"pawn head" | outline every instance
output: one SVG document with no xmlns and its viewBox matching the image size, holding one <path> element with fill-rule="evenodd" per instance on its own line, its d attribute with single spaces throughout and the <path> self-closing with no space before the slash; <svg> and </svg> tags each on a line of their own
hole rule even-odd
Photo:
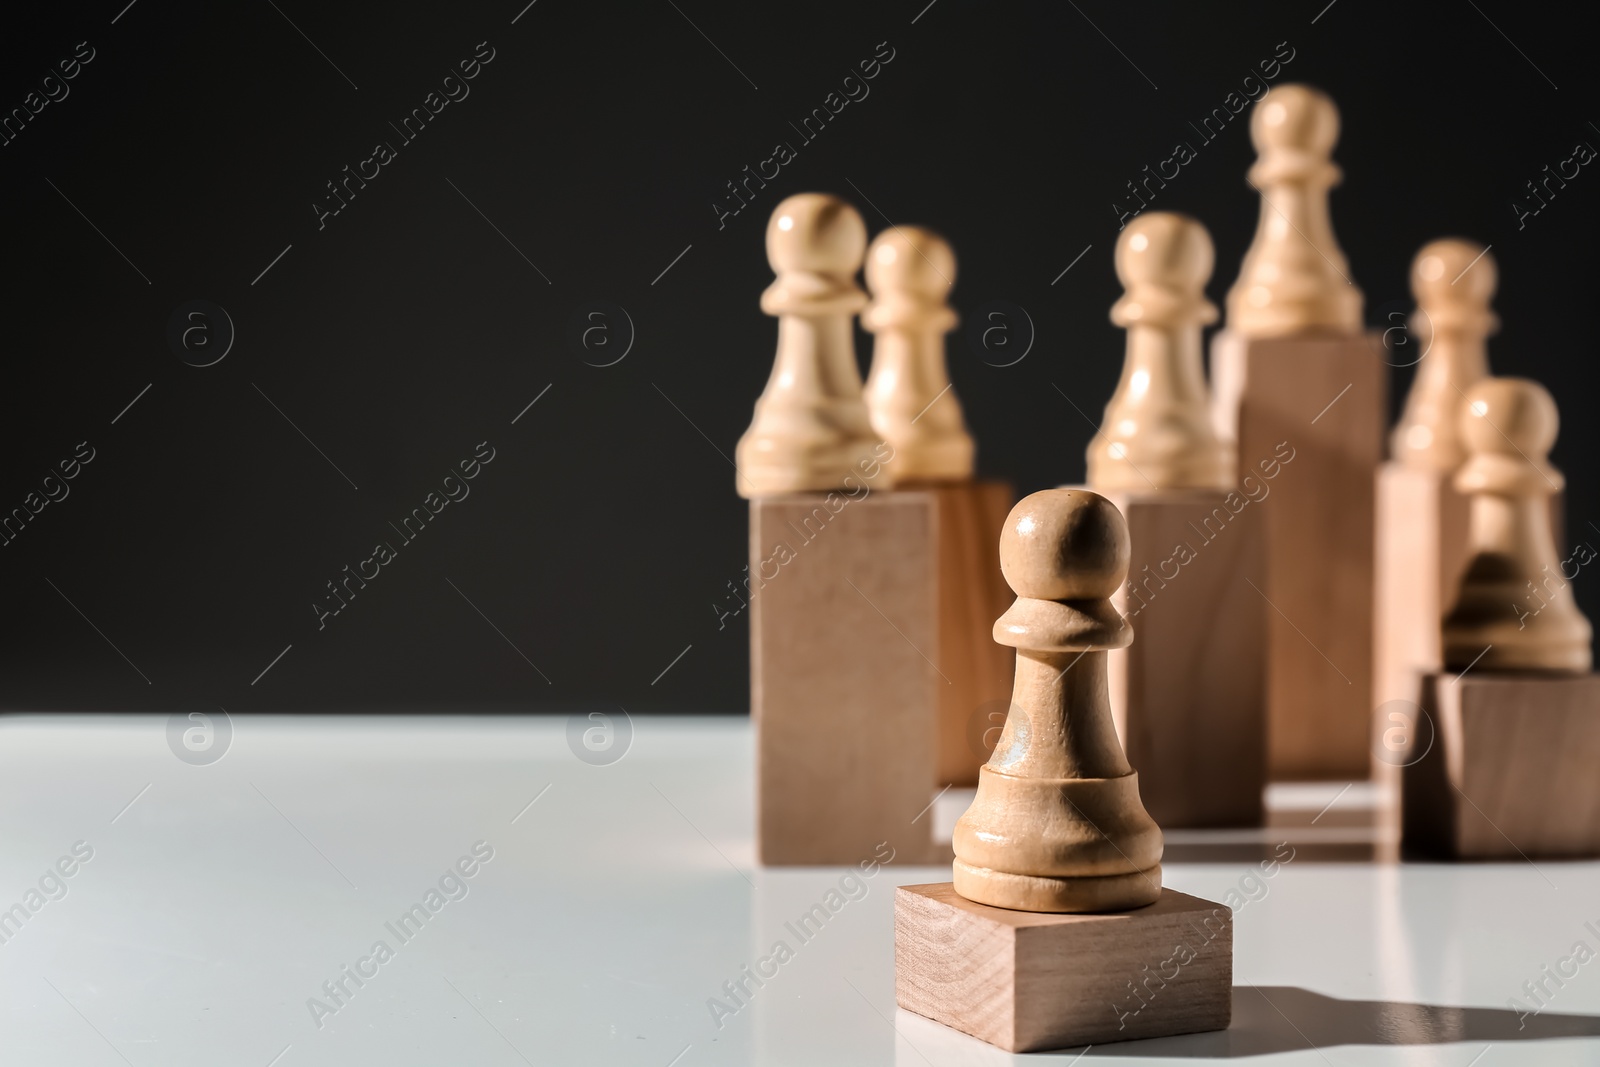
<svg viewBox="0 0 1600 1067">
<path fill-rule="evenodd" d="M 1466 447 L 1472 455 L 1501 454 L 1542 466 L 1555 442 L 1559 427 L 1558 410 L 1549 392 L 1536 381 L 1518 378 L 1499 377 L 1483 379 L 1468 390 L 1460 415 L 1460 430 Z"/>
<path fill-rule="evenodd" d="M 1171 212 L 1143 212 L 1126 226 L 1117 240 L 1114 256 L 1117 275 L 1125 288 L 1131 290 L 1139 286 L 1154 286 L 1186 293 L 1200 294 L 1211 277 L 1214 261 L 1214 248 L 1208 232 L 1200 222 L 1188 216 Z"/>
<path fill-rule="evenodd" d="M 1426 309 L 1465 305 L 1486 310 L 1497 288 L 1498 272 L 1494 258 L 1479 243 L 1459 238 L 1448 238 L 1430 242 L 1417 253 L 1411 268 L 1411 288 L 1418 305 Z"/>
<path fill-rule="evenodd" d="M 1299 84 L 1285 84 L 1271 90 L 1254 106 L 1250 126 L 1252 140 L 1258 152 L 1264 155 L 1274 149 L 1294 150 L 1316 155 L 1329 155 L 1338 138 L 1339 118 L 1336 106 L 1328 95 L 1312 87 Z"/>
<path fill-rule="evenodd" d="M 894 226 L 876 236 L 867 252 L 865 272 L 868 289 L 877 297 L 889 293 L 902 293 L 942 301 L 953 285 L 956 271 L 955 257 L 948 242 L 932 231 L 918 226 Z"/>
<path fill-rule="evenodd" d="M 1001 534 L 999 550 L 1003 575 L 1018 597 L 1054 601 L 1102 600 L 1110 598 L 1125 580 L 1130 560 L 1130 541 L 1125 519 L 1108 499 L 1087 490 L 1050 489 L 1031 494 L 1018 503 L 1009 514 Z"/>
<path fill-rule="evenodd" d="M 779 203 L 771 216 L 766 233 L 766 246 L 769 262 L 776 273 L 802 272 L 851 277 L 859 269 L 867 242 L 866 228 L 858 211 L 843 200 L 829 194 L 803 193 L 791 196 Z"/>
</svg>

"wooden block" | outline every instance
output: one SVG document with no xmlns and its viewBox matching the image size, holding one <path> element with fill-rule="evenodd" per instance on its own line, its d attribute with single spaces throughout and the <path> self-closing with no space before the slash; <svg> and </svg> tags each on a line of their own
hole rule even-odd
<svg viewBox="0 0 1600 1067">
<path fill-rule="evenodd" d="M 1418 730 L 1417 746 L 1431 745 L 1402 771 L 1403 846 L 1420 852 L 1459 859 L 1519 859 L 1525 857 L 1600 857 L 1600 677 L 1596 674 L 1477 674 L 1434 673 L 1423 679 L 1421 704 L 1433 729 Z"/>
<path fill-rule="evenodd" d="M 987 730 L 986 708 L 1000 711 L 996 724 L 1002 723 L 1010 700 L 1015 658 L 1012 650 L 993 641 L 992 625 L 1009 607 L 1012 597 L 1000 569 L 998 546 L 1000 530 L 1015 500 L 1013 488 L 1007 483 L 979 482 L 942 486 L 932 490 L 938 501 L 940 654 L 935 658 L 950 684 L 940 688 L 937 785 L 973 786 L 999 732 Z"/>
<path fill-rule="evenodd" d="M 888 840 L 906 863 L 948 863 L 954 857 L 948 841 L 934 842 L 927 808 L 947 770 L 973 781 L 985 756 L 967 740 L 973 711 L 986 701 L 1009 698 L 1011 650 L 993 644 L 990 628 L 1007 603 L 996 546 L 1010 497 L 1008 486 L 977 484 L 906 491 L 787 495 L 751 501 L 752 711 L 756 732 L 758 858 L 765 864 L 853 864 Z"/>
<path fill-rule="evenodd" d="M 1013 911 L 974 903 L 958 895 L 949 882 L 899 887 L 895 899 L 896 1000 L 900 1007 L 956 1028 L 1013 1053 L 1225 1029 L 1231 1020 L 1233 915 L 1228 907 L 1166 889 L 1154 904 L 1123 913 L 1068 914 Z"/>
<path fill-rule="evenodd" d="M 1267 729 L 1264 649 L 1269 608 L 1252 585 L 1265 589 L 1262 521 L 1276 482 L 1255 480 L 1257 501 L 1238 493 L 1192 490 L 1103 493 L 1126 518 L 1132 549 L 1128 580 L 1112 602 L 1134 624 L 1133 645 L 1108 653 L 1108 677 L 1113 715 L 1127 758 L 1140 776 L 1140 795 L 1150 816 L 1164 828 L 1261 825 L 1263 817 Z"/>
<path fill-rule="evenodd" d="M 1293 458 L 1273 484 L 1273 498 L 1263 506 L 1268 566 L 1263 593 L 1271 606 L 1268 630 L 1268 770 L 1271 778 L 1365 778 L 1368 773 L 1374 571 L 1374 495 L 1386 410 L 1387 371 L 1376 338 L 1332 335 L 1250 339 L 1224 330 L 1213 339 L 1212 376 L 1218 433 L 1235 445 L 1240 475 L 1249 475 L 1284 448 L 1293 450 Z"/>
<path fill-rule="evenodd" d="M 1455 596 L 1467 561 L 1469 499 L 1452 486 L 1452 473 L 1412 467 L 1386 461 L 1377 474 L 1376 512 L 1373 707 L 1371 746 L 1375 779 L 1394 782 L 1404 756 L 1406 728 L 1398 730 L 1387 706 L 1394 701 L 1416 702 L 1422 675 L 1442 669 L 1440 622 Z"/>
</svg>

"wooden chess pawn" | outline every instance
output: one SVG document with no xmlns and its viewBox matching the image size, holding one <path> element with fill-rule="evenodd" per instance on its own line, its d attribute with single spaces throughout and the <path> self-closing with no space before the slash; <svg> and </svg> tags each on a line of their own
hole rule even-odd
<svg viewBox="0 0 1600 1067">
<path fill-rule="evenodd" d="M 1488 374 L 1487 339 L 1499 323 L 1490 305 L 1497 283 L 1496 263 L 1483 246 L 1461 238 L 1431 241 L 1418 252 L 1411 265 L 1411 287 L 1418 305 L 1410 320 L 1411 333 L 1421 352 L 1402 416 L 1390 435 L 1390 460 L 1380 466 L 1376 483 L 1375 583 L 1372 753 L 1374 774 L 1381 780 L 1393 780 L 1405 755 L 1402 733 L 1394 731 L 1394 701 L 1414 702 L 1420 676 L 1442 668 L 1439 621 L 1454 595 L 1467 560 L 1469 502 L 1453 485 L 1453 476 L 1466 457 L 1460 417 L 1466 391 Z"/>
<path fill-rule="evenodd" d="M 1001 570 L 1019 599 L 994 625 L 995 641 L 1016 648 L 1016 676 L 1011 709 L 990 761 L 981 768 L 976 798 L 955 826 L 954 888 L 963 898 L 996 907 L 1039 912 L 1100 912 L 1142 907 L 1161 897 L 1162 834 L 1140 803 L 1137 777 L 1117 740 L 1107 693 L 1106 650 L 1128 646 L 1133 632 L 1109 601 L 1126 577 L 1130 549 L 1126 526 L 1113 504 L 1091 491 L 1057 489 L 1031 494 L 1010 511 L 1000 539 Z"/>
<path fill-rule="evenodd" d="M 1095 489 L 1116 490 L 1231 488 L 1234 481 L 1231 459 L 1212 427 L 1201 356 L 1201 328 L 1217 319 L 1217 310 L 1203 295 L 1214 264 L 1213 244 L 1203 225 L 1186 215 L 1149 211 L 1137 217 L 1120 233 L 1115 252 L 1116 272 L 1126 291 L 1111 309 L 1111 321 L 1127 330 L 1126 355 L 1121 378 L 1087 454 L 1088 481 Z"/>
<path fill-rule="evenodd" d="M 1305 85 L 1285 84 L 1268 93 L 1254 106 L 1249 130 L 1259 158 L 1249 171 L 1249 182 L 1261 195 L 1259 225 L 1239 278 L 1227 297 L 1228 326 L 1233 331 L 1247 337 L 1275 337 L 1308 332 L 1358 334 L 1362 328 L 1363 296 L 1350 279 L 1348 265 L 1334 235 L 1329 208 L 1329 190 L 1341 180 L 1341 170 L 1330 158 L 1339 133 L 1339 113 L 1328 95 Z"/>
<path fill-rule="evenodd" d="M 1457 238 L 1433 241 L 1418 252 L 1411 269 L 1411 287 L 1418 306 L 1409 324 L 1423 351 L 1401 419 L 1391 435 L 1391 456 L 1405 466 L 1452 473 L 1466 458 L 1459 415 L 1465 392 L 1488 374 L 1487 338 L 1497 330 L 1499 320 L 1490 307 L 1499 276 L 1493 257 L 1478 243 Z"/>
<path fill-rule="evenodd" d="M 882 443 L 871 427 L 855 356 L 852 318 L 866 304 L 866 295 L 854 282 L 866 248 L 866 229 L 858 212 L 840 199 L 825 194 L 802 193 L 783 200 L 774 211 L 765 234 L 768 259 L 778 277 L 760 298 L 763 311 L 780 319 L 774 370 L 756 406 L 753 421 L 738 443 L 735 460 L 738 492 L 745 498 L 846 488 L 845 478 L 879 466 L 873 450 Z"/>
<path fill-rule="evenodd" d="M 917 226 L 895 226 L 879 235 L 867 251 L 865 274 L 872 300 L 860 317 L 863 328 L 875 335 L 874 353 L 864 392 L 874 432 L 892 446 L 895 455 L 887 465 L 897 482 L 963 482 L 972 478 L 975 448 L 947 374 L 944 337 L 959 321 L 947 302 L 956 271 L 954 254 L 946 241 L 931 231 Z"/>
<path fill-rule="evenodd" d="M 1527 860 L 1531 857 L 1596 857 L 1600 849 L 1600 676 L 1591 672 L 1591 626 L 1573 601 L 1565 565 L 1589 562 L 1594 552 L 1558 563 L 1551 531 L 1550 500 L 1561 489 L 1562 475 L 1546 460 L 1559 428 L 1557 410 L 1547 390 L 1530 380 L 1487 377 L 1468 391 L 1461 415 L 1460 437 L 1469 457 L 1454 477 L 1456 489 L 1470 497 L 1469 559 L 1458 598 L 1442 624 L 1444 671 L 1423 677 L 1419 696 L 1421 713 L 1410 731 L 1401 776 L 1403 847 L 1456 859 Z"/>
<path fill-rule="evenodd" d="M 1560 423 L 1555 403 L 1543 386 L 1526 379 L 1494 378 L 1481 381 L 1468 392 L 1460 417 L 1460 434 L 1470 456 L 1455 476 L 1456 489 L 1471 496 L 1469 558 L 1459 597 L 1442 624 L 1445 669 L 1512 670 L 1586 672 L 1591 668 L 1591 625 L 1578 609 L 1555 550 L 1547 498 L 1563 489 L 1564 478 L 1547 460 Z"/>
<path fill-rule="evenodd" d="M 1256 590 L 1265 585 L 1262 508 L 1253 506 L 1274 488 L 1252 469 L 1239 485 L 1232 456 L 1213 429 L 1201 359 L 1201 327 L 1217 317 L 1203 293 L 1214 259 L 1210 236 L 1199 222 L 1178 214 L 1148 211 L 1129 223 L 1117 241 L 1114 263 L 1127 292 L 1112 308 L 1111 319 L 1127 331 L 1124 372 L 1087 455 L 1089 489 L 1106 494 L 1126 521 L 1132 542 L 1131 581 L 1113 602 L 1135 627 L 1137 642 L 1107 654 L 1108 687 L 1115 724 L 1127 757 L 1147 774 L 1142 792 L 1145 809 L 1164 827 L 1260 825 L 1265 777 L 1266 716 L 1265 671 L 1260 651 L 1266 640 L 1266 608 Z"/>
</svg>

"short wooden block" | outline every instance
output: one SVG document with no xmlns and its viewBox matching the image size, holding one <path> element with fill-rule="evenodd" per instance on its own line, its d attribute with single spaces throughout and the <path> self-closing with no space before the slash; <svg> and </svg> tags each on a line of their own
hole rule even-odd
<svg viewBox="0 0 1600 1067">
<path fill-rule="evenodd" d="M 1421 705 L 1433 729 L 1419 728 L 1415 744 L 1432 746 L 1402 770 L 1403 846 L 1419 852 L 1453 858 L 1514 860 L 1526 857 L 1600 857 L 1600 674 L 1570 675 L 1435 673 L 1423 679 Z"/>
<path fill-rule="evenodd" d="M 1134 624 L 1134 644 L 1108 654 L 1108 679 L 1114 720 L 1127 757 L 1139 774 L 1140 796 L 1148 813 L 1163 828 L 1261 825 L 1266 772 L 1265 645 L 1268 607 L 1250 583 L 1265 589 L 1262 519 L 1277 480 L 1262 480 L 1258 473 L 1252 495 L 1214 491 L 1105 492 L 1127 520 L 1133 553 L 1128 582 L 1112 602 Z"/>
<path fill-rule="evenodd" d="M 1005 607 L 992 586 L 1003 588 L 996 546 L 1011 490 L 996 485 L 963 485 L 914 490 L 777 496 L 752 500 L 750 529 L 752 713 L 756 732 L 757 843 L 759 860 L 767 864 L 830 865 L 855 863 L 887 840 L 906 863 L 947 863 L 954 857 L 948 841 L 933 842 L 930 817 L 920 818 L 941 783 L 941 773 L 953 767 L 972 780 L 986 757 L 966 740 L 973 711 L 985 701 L 1008 699 L 1011 679 L 1010 650 L 993 644 L 990 629 Z"/>
<path fill-rule="evenodd" d="M 1251 340 L 1223 330 L 1213 341 L 1211 365 L 1217 432 L 1236 446 L 1240 476 L 1253 474 L 1281 448 L 1293 449 L 1293 459 L 1273 485 L 1273 499 L 1263 505 L 1268 567 L 1263 593 L 1272 606 L 1268 630 L 1268 767 L 1271 778 L 1365 778 L 1369 771 L 1369 750 L 1374 570 L 1374 480 L 1381 457 L 1388 374 L 1376 338 L 1323 336 Z"/>
<path fill-rule="evenodd" d="M 1013 911 L 974 903 L 956 894 L 950 882 L 898 887 L 895 900 L 896 1000 L 900 1007 L 951 1026 L 1013 1053 L 1226 1029 L 1232 1016 L 1232 913 L 1228 907 L 1165 888 L 1157 903 L 1133 911 L 1104 914 L 1054 914 Z"/>
</svg>

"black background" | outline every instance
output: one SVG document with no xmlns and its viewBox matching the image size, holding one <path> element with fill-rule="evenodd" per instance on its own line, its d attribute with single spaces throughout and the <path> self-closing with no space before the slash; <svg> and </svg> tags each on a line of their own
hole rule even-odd
<svg viewBox="0 0 1600 1067">
<path fill-rule="evenodd" d="M 745 513 L 727 460 L 769 372 L 775 328 L 756 303 L 770 279 L 761 241 L 770 208 L 793 191 L 832 190 L 856 203 L 874 233 L 893 222 L 928 224 L 950 237 L 961 265 L 953 302 L 966 316 L 998 299 L 1026 308 L 1037 333 L 1027 359 L 1001 369 L 951 335 L 950 371 L 979 445 L 980 474 L 1012 479 L 1021 493 L 1080 478 L 1092 425 L 1061 394 L 1097 420 L 1119 371 L 1123 338 L 1106 316 L 1119 291 L 1110 263 L 1125 182 L 1154 165 L 1284 43 L 1294 56 L 1273 84 L 1304 80 L 1332 92 L 1344 115 L 1334 222 L 1375 326 L 1410 308 L 1407 267 L 1422 242 L 1455 233 L 1491 243 L 1502 274 L 1494 370 L 1545 381 L 1566 418 L 1554 460 L 1569 476 L 1565 542 L 1596 540 L 1593 252 L 1600 177 L 1587 168 L 1519 230 L 1512 199 L 1581 141 L 1600 146 L 1590 40 L 1575 27 L 1502 0 L 1439 4 L 1311 3 L 1000 5 L 957 0 L 767 6 L 697 1 L 338 5 L 109 0 L 33 18 L 11 11 L 0 52 L 0 107 L 9 112 L 84 40 L 96 56 L 0 155 L 6 342 L 0 512 L 17 507 L 82 440 L 97 456 L 0 554 L 0 700 L 7 709 L 514 710 L 744 711 L 749 705 L 746 616 L 719 621 L 716 605 L 745 565 Z M 1213 300 L 1231 284 L 1256 221 L 1246 112 L 1150 204 L 1200 216 L 1218 246 Z M 349 606 L 320 629 L 312 603 L 486 439 L 497 457 Z M 313 208 L 346 164 L 354 167 L 482 41 L 495 59 L 323 229 Z M 185 365 L 166 342 L 169 316 L 195 298 L 225 307 L 238 334 L 228 357 L 208 368 Z M 626 308 L 637 338 L 623 361 L 603 368 L 568 341 L 574 313 L 594 299 Z M 811 144 L 791 128 L 883 43 L 895 57 Z M 799 157 L 721 228 L 712 203 L 784 140 Z M 1588 615 L 1600 613 L 1600 580 L 1584 571 L 1574 585 Z"/>
</svg>

